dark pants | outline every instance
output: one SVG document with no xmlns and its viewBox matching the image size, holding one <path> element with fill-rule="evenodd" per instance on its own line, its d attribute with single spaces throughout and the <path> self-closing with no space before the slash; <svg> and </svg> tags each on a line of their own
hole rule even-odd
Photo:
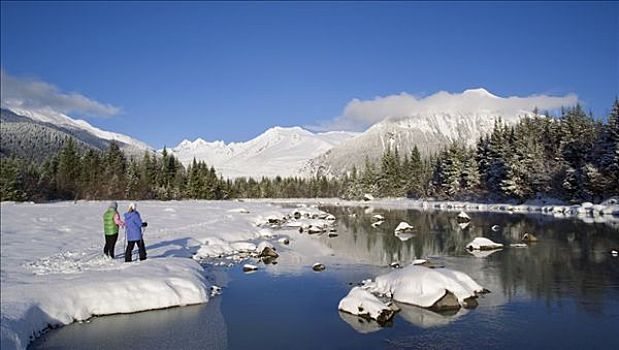
<svg viewBox="0 0 619 350">
<path fill-rule="evenodd" d="M 111 257 L 112 258 L 114 258 L 114 252 L 115 246 L 118 236 L 118 234 L 114 234 L 112 235 L 104 235 L 105 239 L 104 254 Z"/>
<path fill-rule="evenodd" d="M 145 245 L 143 239 L 142 239 L 138 241 L 129 241 L 125 252 L 125 262 L 131 262 L 132 260 L 132 252 L 135 245 L 137 243 L 139 250 L 139 259 L 142 260 L 146 260 L 146 252 Z"/>
</svg>

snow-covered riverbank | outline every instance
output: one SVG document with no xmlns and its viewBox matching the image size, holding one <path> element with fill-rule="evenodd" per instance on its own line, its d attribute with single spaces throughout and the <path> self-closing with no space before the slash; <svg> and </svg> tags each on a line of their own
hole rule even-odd
<svg viewBox="0 0 619 350">
<path fill-rule="evenodd" d="M 103 257 L 102 215 L 108 202 L 63 202 L 47 204 L 15 203 L 3 202 L 1 209 L 1 349 L 25 348 L 32 339 L 46 329 L 88 319 L 92 316 L 134 312 L 207 302 L 209 287 L 201 265 L 191 257 L 202 247 L 211 246 L 233 253 L 234 247 L 251 245 L 266 240 L 277 245 L 278 235 L 258 225 L 290 215 L 293 209 L 265 203 L 218 202 L 200 201 L 164 202 L 147 201 L 138 203 L 138 209 L 149 226 L 144 235 L 149 259 L 143 262 L 123 263 L 123 233 L 116 246 L 116 260 Z M 302 264 L 310 264 L 311 260 L 298 258 L 300 253 L 284 254 L 282 260 L 297 268 Z M 329 252 L 318 247 L 311 253 L 326 256 Z M 320 213 L 316 208 L 302 208 L 305 213 Z M 119 202 L 120 211 L 127 207 L 127 202 Z M 294 238 L 311 240 L 305 236 Z M 304 244 L 304 250 L 312 244 Z"/>
<path fill-rule="evenodd" d="M 574 205 L 538 203 L 522 204 L 518 205 L 506 203 L 486 203 L 455 201 L 421 200 L 416 200 L 404 198 L 384 198 L 367 201 L 353 201 L 334 198 L 306 199 L 270 199 L 266 200 L 258 199 L 247 201 L 256 202 L 283 203 L 311 203 L 319 205 L 354 206 L 367 206 L 385 209 L 413 209 L 427 211 L 439 211 L 458 212 L 462 211 L 473 212 L 508 213 L 533 214 L 547 215 L 556 218 L 575 218 L 588 223 L 607 223 L 613 226 L 619 226 L 619 199 L 613 198 L 599 204 L 594 204 L 587 202 Z"/>
</svg>

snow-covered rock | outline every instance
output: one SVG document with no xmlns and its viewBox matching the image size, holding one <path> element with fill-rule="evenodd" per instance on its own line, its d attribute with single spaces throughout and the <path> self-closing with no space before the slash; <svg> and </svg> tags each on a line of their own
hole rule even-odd
<svg viewBox="0 0 619 350">
<path fill-rule="evenodd" d="M 244 272 L 249 272 L 258 270 L 258 267 L 256 265 L 250 264 L 244 264 L 242 268 Z"/>
<path fill-rule="evenodd" d="M 426 308 L 431 308 L 445 297 L 450 294 L 454 296 L 460 306 L 468 306 L 471 298 L 475 298 L 480 293 L 484 292 L 484 288 L 478 284 L 466 274 L 461 272 L 445 268 L 440 268 L 434 269 L 422 266 L 414 265 L 410 265 L 406 267 L 375 278 L 375 281 L 367 283 L 364 288 L 373 293 L 391 298 L 396 301 Z"/>
<path fill-rule="evenodd" d="M 344 297 L 339 303 L 338 310 L 345 312 L 368 319 L 376 320 L 380 324 L 384 324 L 392 318 L 395 312 L 391 307 L 366 290 L 357 286 L 351 289 L 347 296 Z"/>
<path fill-rule="evenodd" d="M 320 263 L 317 262 L 312 265 L 312 269 L 315 271 L 323 271 L 327 268 L 326 267 L 324 264 Z"/>
<path fill-rule="evenodd" d="M 363 200 L 366 201 L 373 201 L 375 199 L 373 195 L 366 193 L 365 195 L 364 193 Z"/>
<path fill-rule="evenodd" d="M 213 284 L 210 288 L 210 296 L 212 297 L 217 296 L 222 294 L 222 288 L 218 286 L 214 285 Z"/>
<path fill-rule="evenodd" d="M 372 216 L 372 221 L 375 222 L 385 221 L 385 220 L 384 216 L 380 215 L 381 214 L 377 214 Z"/>
<path fill-rule="evenodd" d="M 463 223 L 472 221 L 469 215 L 463 211 L 460 211 L 458 215 L 457 216 L 457 221 Z"/>
<path fill-rule="evenodd" d="M 499 249 L 503 247 L 503 244 L 494 242 L 491 240 L 487 238 L 483 237 L 476 237 L 475 239 L 466 245 L 466 248 L 470 250 L 488 250 Z"/>
<path fill-rule="evenodd" d="M 523 238 L 522 236 L 522 241 L 525 242 L 529 243 L 533 242 L 537 242 L 538 240 L 538 238 L 534 235 L 530 233 L 524 233 Z"/>
<path fill-rule="evenodd" d="M 267 248 L 273 249 L 274 247 L 270 242 L 266 241 L 261 241 L 258 245 L 255 250 L 256 253 L 260 254 Z"/>
<path fill-rule="evenodd" d="M 414 227 L 410 225 L 406 222 L 403 221 L 398 224 L 394 231 L 396 233 L 411 233 L 414 231 Z"/>
</svg>

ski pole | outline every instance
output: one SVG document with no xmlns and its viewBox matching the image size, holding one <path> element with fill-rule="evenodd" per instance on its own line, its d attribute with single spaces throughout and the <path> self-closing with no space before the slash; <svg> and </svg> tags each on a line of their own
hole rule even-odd
<svg viewBox="0 0 619 350">
<path fill-rule="evenodd" d="M 127 228 L 125 225 L 124 230 L 125 235 L 124 240 L 124 245 L 125 259 L 126 257 L 126 253 L 128 241 L 127 243 Z"/>
</svg>

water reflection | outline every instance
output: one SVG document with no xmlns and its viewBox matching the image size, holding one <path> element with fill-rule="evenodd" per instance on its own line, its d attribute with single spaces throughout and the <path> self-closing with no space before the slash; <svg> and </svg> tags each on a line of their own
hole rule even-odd
<svg viewBox="0 0 619 350">
<path fill-rule="evenodd" d="M 444 313 L 439 313 L 429 310 L 414 306 L 401 303 L 395 303 L 400 310 L 397 315 L 411 324 L 421 328 L 428 328 L 445 326 L 449 324 L 469 312 L 467 309 L 461 309 L 456 312 Z"/>
<path fill-rule="evenodd" d="M 321 242 L 332 249 L 339 255 L 353 257 L 361 262 L 385 267 L 394 262 L 407 263 L 416 258 L 434 257 L 448 261 L 447 266 L 467 272 L 480 283 L 494 292 L 487 297 L 492 305 L 501 305 L 515 298 L 543 300 L 547 303 L 573 298 L 578 306 L 587 312 L 600 314 L 604 312 L 604 299 L 610 296 L 615 299 L 619 297 L 619 259 L 612 257 L 608 251 L 619 246 L 619 230 L 605 224 L 588 224 L 578 220 L 559 220 L 543 216 L 532 216 L 513 214 L 497 214 L 471 213 L 471 222 L 467 225 L 458 224 L 455 213 L 427 212 L 412 210 L 383 210 L 375 208 L 343 207 L 331 207 L 321 208 L 337 216 L 340 234 L 337 238 L 320 237 Z M 507 246 L 502 250 L 468 253 L 464 246 L 477 236 L 484 236 Z M 394 233 L 394 229 L 403 220 L 416 227 L 414 233 L 408 240 L 401 240 Z M 535 233 L 540 242 L 530 244 L 528 248 L 512 248 L 509 244 L 519 242 L 525 232 Z M 386 221 L 378 227 L 372 227 L 372 216 L 377 214 L 384 216 Z M 420 317 L 410 317 L 416 320 Z"/>
</svg>

